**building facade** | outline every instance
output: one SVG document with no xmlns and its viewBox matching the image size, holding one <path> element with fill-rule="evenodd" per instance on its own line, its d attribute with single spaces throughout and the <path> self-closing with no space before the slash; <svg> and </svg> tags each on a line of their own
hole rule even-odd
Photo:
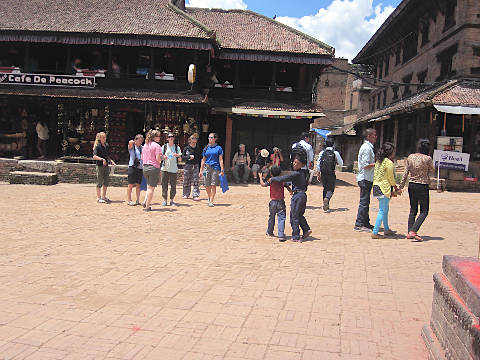
<svg viewBox="0 0 480 360">
<path fill-rule="evenodd" d="M 354 124 L 358 134 L 367 127 L 373 127 L 377 129 L 380 144 L 386 141 L 391 141 L 396 145 L 398 157 L 405 156 L 414 151 L 418 138 L 429 137 L 437 149 L 444 141 L 443 137 L 447 137 L 462 144 L 450 145 L 442 149 L 455 149 L 471 154 L 471 175 L 477 176 L 478 168 L 475 162 L 480 160 L 480 144 L 477 136 L 480 102 L 480 16 L 480 2 L 472 0 L 450 0 L 434 1 L 404 0 L 400 4 L 358 54 L 352 62 L 370 67 L 369 82 L 373 83 L 364 102 L 363 108 L 367 109 Z"/>
<path fill-rule="evenodd" d="M 308 129 L 311 122 L 323 114 L 314 101 L 316 78 L 332 62 L 333 48 L 271 19 L 249 11 L 187 8 L 184 1 L 161 0 L 156 2 L 142 1 L 134 6 L 106 1 L 71 3 L 55 2 L 55 15 L 40 0 L 2 1 L 0 8 L 4 15 L 0 21 L 0 151 L 4 156 L 31 155 L 32 140 L 35 136 L 34 123 L 43 119 L 50 129 L 49 152 L 65 158 L 90 157 L 95 132 L 106 131 L 116 160 L 127 160 L 126 142 L 137 133 L 143 133 L 152 128 L 174 132 L 180 145 L 185 144 L 190 134 L 197 132 L 205 143 L 208 131 L 217 131 L 225 148 L 227 166 L 238 143 L 246 143 L 251 151 L 256 146 L 269 147 L 278 146 L 286 149 L 300 132 Z M 195 66 L 195 81 L 188 82 L 188 69 Z"/>
</svg>

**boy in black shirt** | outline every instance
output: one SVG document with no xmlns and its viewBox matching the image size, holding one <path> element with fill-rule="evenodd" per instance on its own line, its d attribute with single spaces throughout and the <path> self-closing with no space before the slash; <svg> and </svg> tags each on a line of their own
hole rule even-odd
<svg viewBox="0 0 480 360">
<path fill-rule="evenodd" d="M 312 230 L 310 228 L 304 215 L 306 207 L 307 197 L 306 192 L 308 184 L 309 175 L 309 171 L 301 168 L 305 166 L 304 158 L 303 160 L 301 156 L 295 155 L 292 166 L 294 171 L 287 175 L 274 177 L 269 179 L 268 183 L 275 182 L 291 182 L 293 194 L 291 201 L 290 221 L 292 229 L 292 241 L 296 241 L 300 242 L 312 234 Z M 303 236 L 301 238 L 299 228 L 300 226 L 303 232 Z"/>
</svg>

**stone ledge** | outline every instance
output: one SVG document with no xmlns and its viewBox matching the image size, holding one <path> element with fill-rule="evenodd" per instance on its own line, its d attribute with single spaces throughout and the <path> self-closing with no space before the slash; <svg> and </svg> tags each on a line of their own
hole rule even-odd
<svg viewBox="0 0 480 360">
<path fill-rule="evenodd" d="M 24 184 L 47 185 L 54 185 L 58 183 L 58 178 L 56 173 L 32 172 L 18 171 L 14 171 L 9 173 L 9 180 L 10 184 Z"/>
<path fill-rule="evenodd" d="M 427 349 L 429 353 L 428 360 L 446 360 L 446 357 L 436 336 L 429 325 L 425 325 L 422 329 L 421 335 L 426 345 Z"/>
<path fill-rule="evenodd" d="M 443 272 L 462 299 L 470 310 L 477 318 L 480 317 L 480 262 L 475 258 L 467 258 L 447 255 L 443 257 L 443 265 L 442 263 Z"/>
</svg>

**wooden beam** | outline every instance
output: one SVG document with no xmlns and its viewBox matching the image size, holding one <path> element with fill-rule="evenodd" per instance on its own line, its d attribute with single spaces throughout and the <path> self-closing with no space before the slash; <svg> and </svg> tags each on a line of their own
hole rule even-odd
<svg viewBox="0 0 480 360">
<path fill-rule="evenodd" d="M 393 139 L 393 143 L 396 149 L 397 149 L 398 135 L 398 118 L 395 118 L 394 121 L 394 130 Z"/>
<path fill-rule="evenodd" d="M 231 157 L 232 137 L 232 132 L 233 124 L 232 119 L 230 114 L 226 114 L 226 131 L 225 152 L 225 158 L 224 160 L 225 168 L 230 168 L 231 164 Z"/>
</svg>

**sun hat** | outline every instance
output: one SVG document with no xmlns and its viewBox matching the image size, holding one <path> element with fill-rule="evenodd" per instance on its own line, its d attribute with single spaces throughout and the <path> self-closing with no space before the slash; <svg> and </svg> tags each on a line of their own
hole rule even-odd
<svg viewBox="0 0 480 360">
<path fill-rule="evenodd" d="M 277 147 L 273 147 L 273 152 L 276 152 L 274 151 L 279 150 L 279 148 Z"/>
<path fill-rule="evenodd" d="M 269 153 L 267 149 L 262 149 L 260 152 L 261 156 L 265 158 L 268 157 Z"/>
</svg>

